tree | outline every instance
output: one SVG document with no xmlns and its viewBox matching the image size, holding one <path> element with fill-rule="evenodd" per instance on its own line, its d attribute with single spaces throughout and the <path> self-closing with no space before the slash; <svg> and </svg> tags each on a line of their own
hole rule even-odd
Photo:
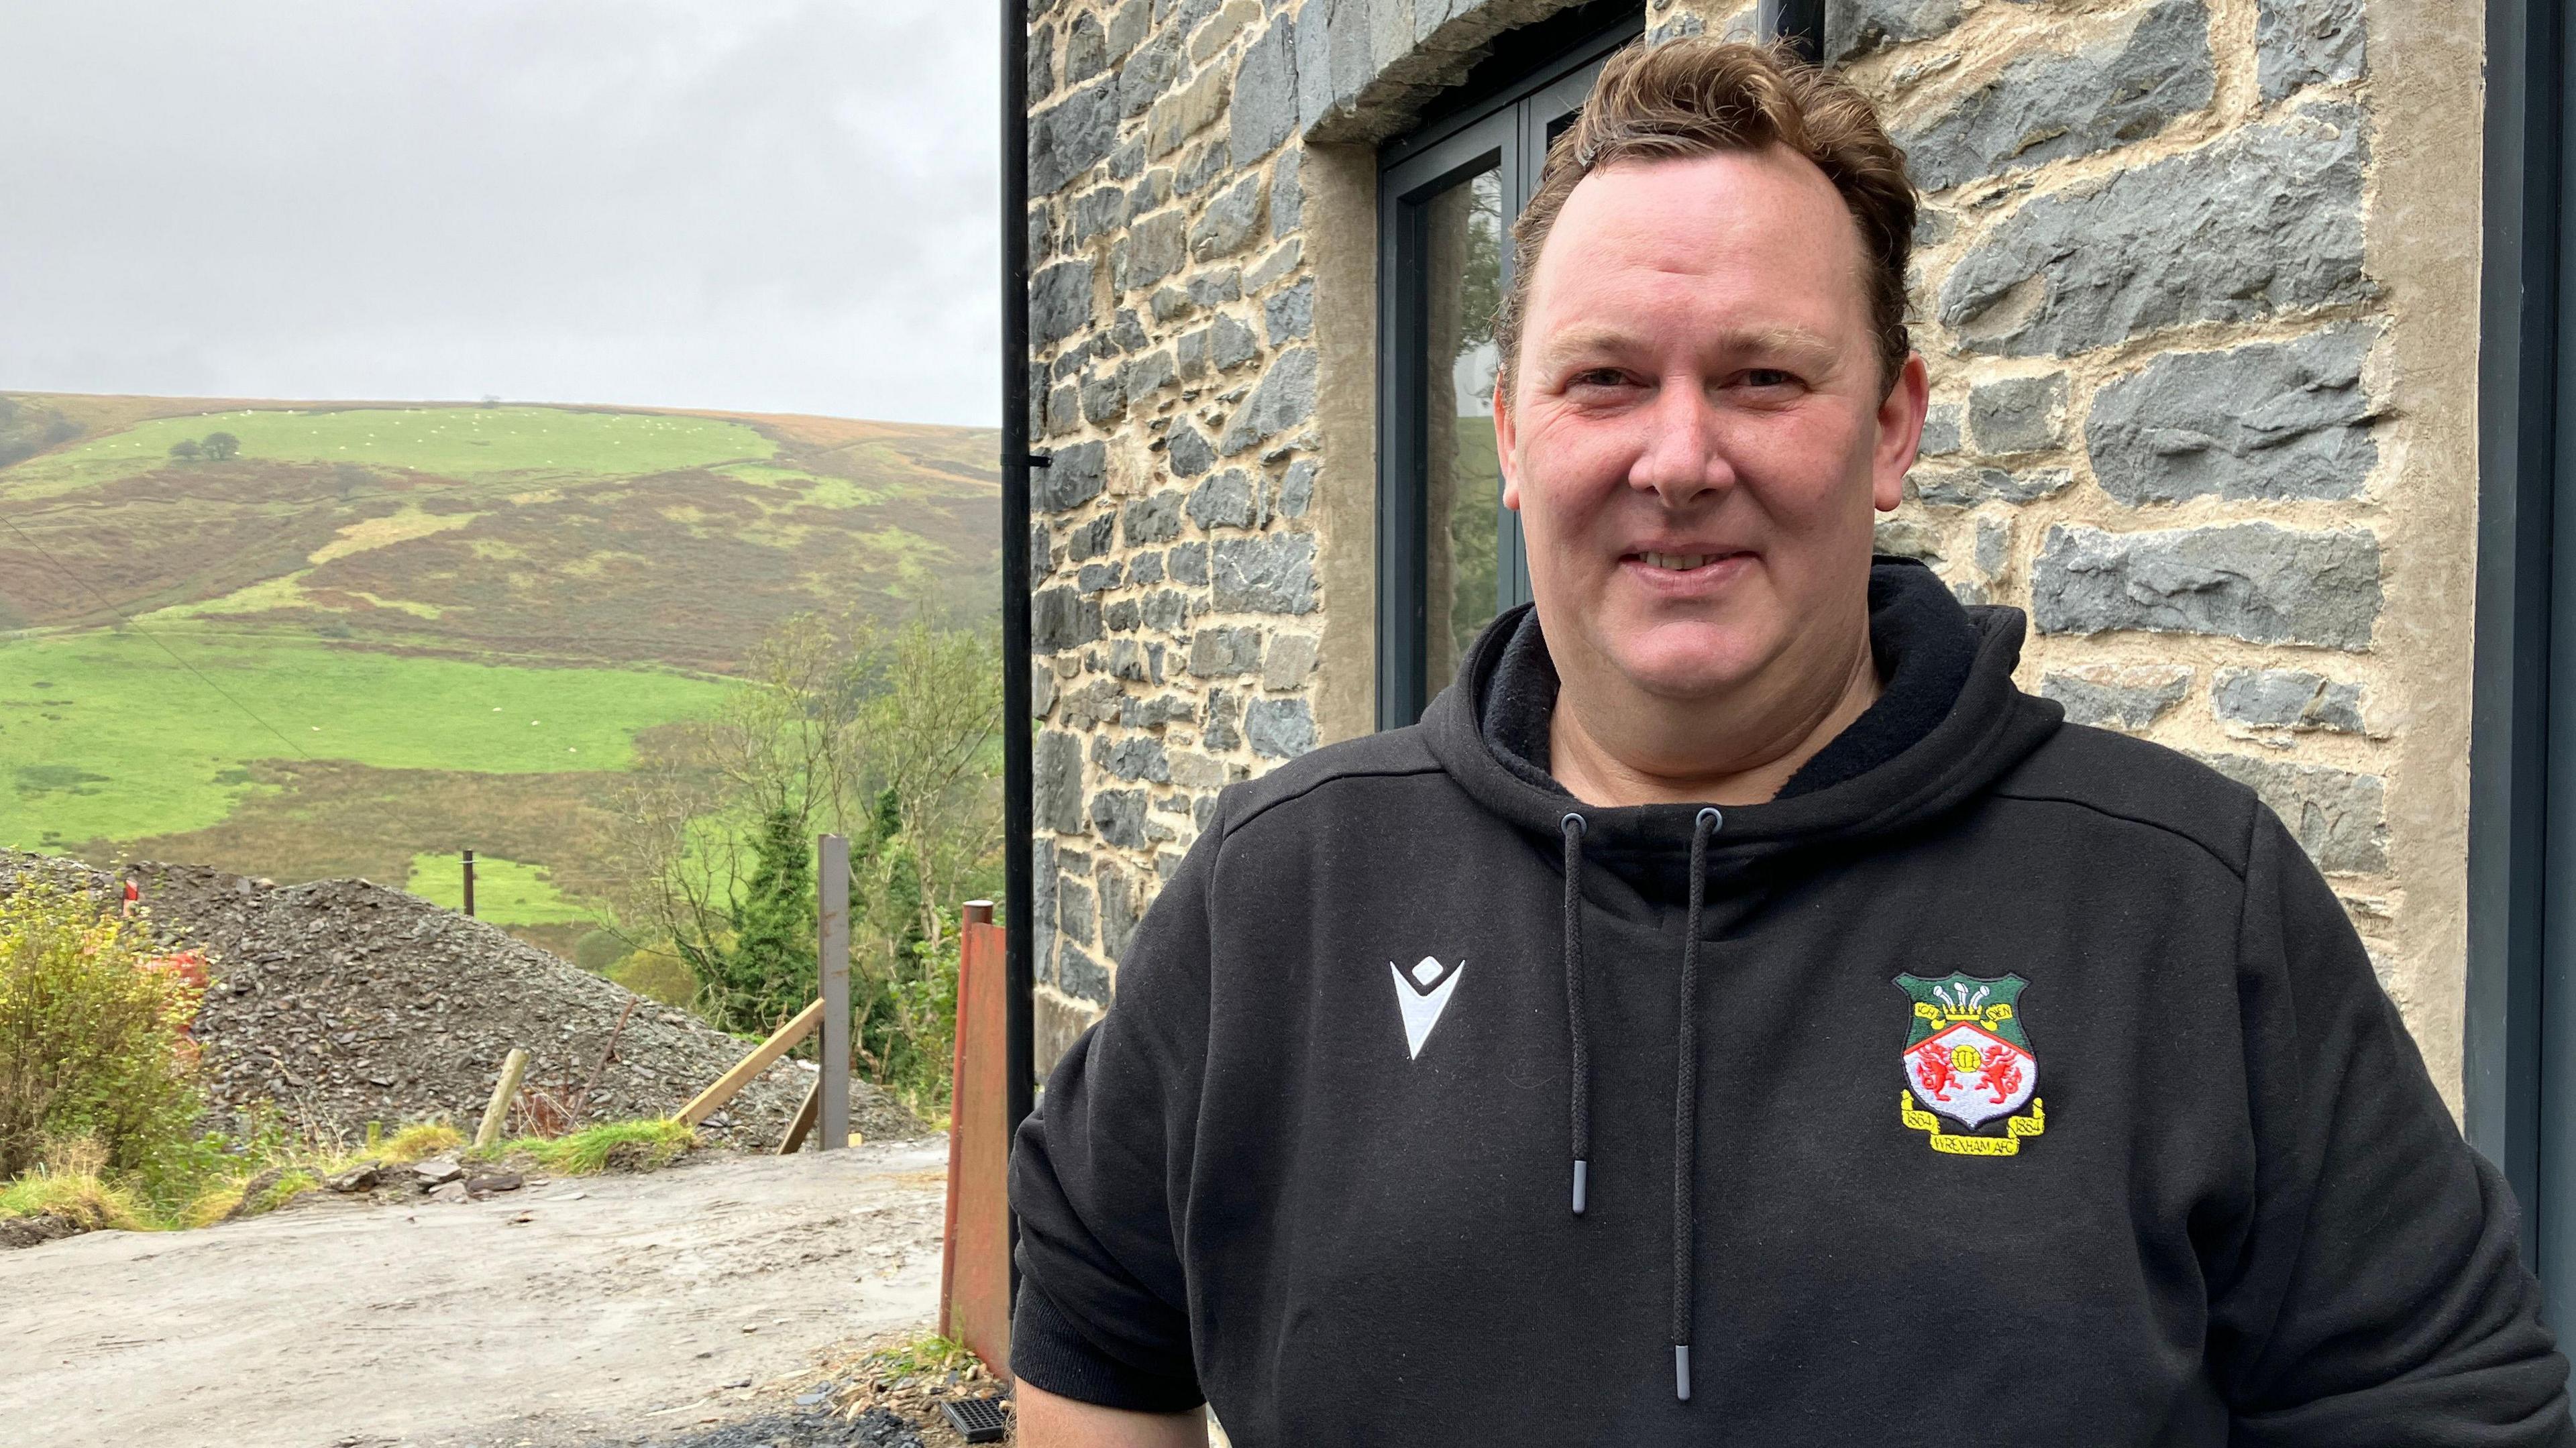
<svg viewBox="0 0 2576 1448">
<path fill-rule="evenodd" d="M 183 438 L 170 446 L 169 455 L 182 461 L 195 461 L 201 454 L 202 449 L 196 440 Z"/>
<path fill-rule="evenodd" d="M 202 444 L 205 455 L 217 461 L 230 460 L 238 455 L 241 446 L 238 438 L 228 432 L 218 431 L 206 436 Z"/>
<path fill-rule="evenodd" d="M 810 841 L 801 821 L 789 811 L 779 810 L 764 816 L 751 843 L 755 864 L 732 913 L 732 945 L 716 959 L 714 977 L 701 979 L 700 997 L 711 1019 L 728 1029 L 756 1033 L 772 1030 L 812 1000 L 818 987 L 816 894 Z"/>
</svg>

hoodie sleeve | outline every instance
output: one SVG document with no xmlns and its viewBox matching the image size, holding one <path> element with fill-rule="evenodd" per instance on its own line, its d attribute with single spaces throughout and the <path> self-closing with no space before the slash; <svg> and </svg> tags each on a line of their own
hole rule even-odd
<svg viewBox="0 0 2576 1448">
<path fill-rule="evenodd" d="M 2236 1416 L 2235 1443 L 2273 1448 L 2339 1448 L 2350 1444 L 2553 1445 L 2575 1444 L 2566 1391 L 2568 1366 L 2539 1320 L 2540 1289 L 2517 1255 L 2517 1207 L 2499 1173 L 2465 1144 L 2338 900 L 2276 817 L 2257 810 L 2238 951 L 2256 1159 L 2255 1207 L 2226 1257 L 2211 1260 L 2210 1359 Z"/>
<path fill-rule="evenodd" d="M 1206 1040 L 1211 940 L 1208 887 L 1223 829 L 1211 827 L 1158 895 L 1122 957 L 1113 1005 L 1067 1052 L 1048 1078 L 1041 1102 L 1016 1135 L 1009 1188 L 1021 1224 L 1016 1259 L 1022 1278 L 1013 1320 L 1012 1372 L 1050 1393 L 1106 1407 L 1161 1414 L 1189 1410 L 1204 1401 L 1193 1364 L 1186 1282 L 1175 1230 L 1188 1194 Z"/>
</svg>

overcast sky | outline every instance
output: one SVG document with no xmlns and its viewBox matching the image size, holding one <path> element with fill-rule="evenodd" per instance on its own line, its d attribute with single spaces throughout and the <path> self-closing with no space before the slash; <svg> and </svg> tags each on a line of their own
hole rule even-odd
<svg viewBox="0 0 2576 1448">
<path fill-rule="evenodd" d="M 480 398 L 693 406 L 989 425 L 997 420 L 996 5 L 934 0 L 0 0 L 0 389 L 316 398 Z"/>
</svg>

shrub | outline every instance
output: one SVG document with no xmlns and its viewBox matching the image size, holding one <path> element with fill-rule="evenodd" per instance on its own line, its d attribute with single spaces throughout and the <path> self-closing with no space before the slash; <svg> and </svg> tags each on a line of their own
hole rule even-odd
<svg viewBox="0 0 2576 1448">
<path fill-rule="evenodd" d="M 149 934 L 139 923 L 106 915 L 86 896 L 36 884 L 0 900 L 0 1182 L 34 1168 L 51 1142 L 90 1137 L 103 1149 L 108 1170 L 150 1181 L 187 1157 L 201 1103 L 194 1082 L 196 1051 L 186 1032 L 197 1011 L 202 987 L 153 963 Z"/>
</svg>

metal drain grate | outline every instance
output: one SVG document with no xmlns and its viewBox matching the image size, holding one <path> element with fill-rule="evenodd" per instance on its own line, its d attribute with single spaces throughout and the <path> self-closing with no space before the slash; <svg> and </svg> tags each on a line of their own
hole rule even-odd
<svg viewBox="0 0 2576 1448">
<path fill-rule="evenodd" d="M 1004 1440 L 1010 1420 L 1002 1410 L 998 1396 L 960 1401 L 949 1401 L 943 1405 L 943 1412 L 950 1425 L 969 1443 L 998 1442 Z"/>
</svg>

